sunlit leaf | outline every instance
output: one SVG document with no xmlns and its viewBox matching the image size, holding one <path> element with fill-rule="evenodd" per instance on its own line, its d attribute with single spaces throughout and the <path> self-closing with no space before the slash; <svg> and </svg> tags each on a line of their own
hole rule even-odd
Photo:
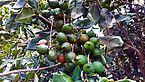
<svg viewBox="0 0 145 82">
<path fill-rule="evenodd" d="M 109 9 L 103 8 L 100 13 L 101 13 L 101 17 L 99 21 L 98 20 L 98 24 L 99 24 L 103 27 L 108 27 L 108 28 L 112 27 L 115 22 L 115 18 L 112 16 L 110 11 L 107 10 Z"/>
<path fill-rule="evenodd" d="M 28 50 L 36 50 L 36 45 L 37 47 L 36 43 L 40 40 L 42 39 L 38 37 L 39 38 L 33 38 L 30 42 L 27 47 Z"/>
<path fill-rule="evenodd" d="M 34 82 L 38 82 L 39 80 L 39 79 L 36 73 L 35 72 L 34 78 Z"/>
<path fill-rule="evenodd" d="M 80 2 L 77 3 L 75 9 L 74 7 L 71 13 L 71 17 L 74 19 L 75 19 L 83 15 L 85 9 L 84 5 L 84 1 Z"/>
<path fill-rule="evenodd" d="M 16 56 L 20 53 L 20 49 L 18 50 L 14 49 L 12 53 L 15 57 Z"/>
<path fill-rule="evenodd" d="M 11 59 L 9 59 L 5 60 L 0 66 L 0 69 L 7 65 Z"/>
<path fill-rule="evenodd" d="M 71 78 L 68 76 L 64 74 L 54 74 L 53 77 L 53 82 L 73 82 Z"/>
<path fill-rule="evenodd" d="M 18 14 L 12 14 L 7 20 L 5 24 L 6 26 L 6 30 L 10 31 L 14 29 L 18 29 L 19 27 L 19 23 L 18 23 L 14 21 L 17 15 Z"/>
<path fill-rule="evenodd" d="M 0 7 L 2 7 L 4 5 L 8 4 L 13 0 L 3 0 L 1 1 L 0 2 Z"/>
<path fill-rule="evenodd" d="M 15 18 L 16 22 L 21 23 L 29 23 L 27 24 L 31 23 L 32 19 L 32 16 L 35 16 L 35 14 L 33 14 L 33 9 L 29 7 L 30 8 L 23 8 L 23 9 L 19 15 L 17 15 L 16 20 Z"/>
<path fill-rule="evenodd" d="M 88 19 L 89 18 L 85 18 L 83 19 L 77 20 L 74 25 L 74 27 L 79 26 L 81 28 L 86 29 L 94 25 L 96 22 L 93 22 Z"/>
<path fill-rule="evenodd" d="M 29 72 L 27 75 L 26 79 L 24 80 L 27 82 L 31 79 L 33 79 L 35 74 L 35 72 Z"/>
<path fill-rule="evenodd" d="M 128 16 L 116 15 L 115 16 L 116 23 L 120 22 L 121 21 L 130 19 L 130 17 Z"/>
<path fill-rule="evenodd" d="M 116 81 L 117 82 L 136 82 L 136 81 L 129 79 L 123 79 Z"/>
<path fill-rule="evenodd" d="M 121 37 L 119 36 L 103 36 L 105 37 L 100 37 L 100 39 L 107 47 L 108 48 L 110 49 L 116 47 L 121 47 L 124 43 Z"/>
<path fill-rule="evenodd" d="M 13 7 L 14 9 L 18 9 L 22 8 L 25 4 L 26 0 L 18 0 Z"/>
<path fill-rule="evenodd" d="M 111 4 L 111 0 L 105 0 L 102 5 L 104 8 L 108 8 L 112 6 L 109 5 Z"/>
<path fill-rule="evenodd" d="M 94 22 L 95 22 L 99 21 L 100 17 L 101 17 L 99 8 L 98 4 L 94 4 L 90 7 L 89 11 L 88 18 Z"/>
<path fill-rule="evenodd" d="M 28 4 L 33 8 L 36 10 L 38 10 L 38 6 L 36 0 L 28 0 Z"/>
<path fill-rule="evenodd" d="M 15 77 L 15 80 L 14 78 L 13 82 L 17 82 L 19 79 L 19 75 L 18 73 Z"/>
</svg>

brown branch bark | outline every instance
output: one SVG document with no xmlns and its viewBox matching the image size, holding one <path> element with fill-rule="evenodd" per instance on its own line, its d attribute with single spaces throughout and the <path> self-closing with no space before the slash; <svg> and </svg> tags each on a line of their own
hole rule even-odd
<svg viewBox="0 0 145 82">
<path fill-rule="evenodd" d="M 48 23 L 51 24 L 51 22 L 49 22 L 46 18 L 39 14 L 39 18 L 40 17 Z M 57 28 L 53 25 L 57 30 L 62 32 L 62 30 Z"/>
<path fill-rule="evenodd" d="M 55 67 L 59 65 L 61 65 L 61 63 L 57 63 L 57 64 L 46 67 L 34 69 L 26 69 L 16 70 L 4 73 L 0 73 L 0 76 L 4 76 L 9 75 L 15 73 L 27 72 L 36 71 L 49 69 Z"/>
<path fill-rule="evenodd" d="M 144 49 L 143 44 L 143 43 L 142 30 L 140 19 L 141 20 L 139 17 L 139 14 L 137 10 L 136 11 L 136 17 L 138 18 L 139 28 L 140 33 L 141 45 L 142 49 L 141 47 L 142 52 L 141 52 L 143 56 Z"/>
<path fill-rule="evenodd" d="M 54 17 L 51 24 L 50 36 L 50 42 L 49 51 L 52 46 L 51 45 L 51 41 L 52 37 L 51 39 L 52 33 L 53 24 L 54 22 Z"/>
<path fill-rule="evenodd" d="M 88 52 L 87 62 L 90 63 L 89 59 L 90 55 L 90 52 Z"/>
<path fill-rule="evenodd" d="M 102 6 L 101 6 L 99 1 L 97 0 L 96 0 L 97 4 L 98 4 L 100 9 L 102 9 Z"/>
<path fill-rule="evenodd" d="M 129 45 L 125 43 L 123 44 L 126 46 L 127 46 L 135 51 L 138 55 L 140 60 L 141 66 L 140 68 L 144 78 L 145 80 L 145 73 L 143 68 L 144 68 L 143 56 L 142 55 L 138 50 L 137 48 L 136 50 L 136 48 Z"/>
<path fill-rule="evenodd" d="M 134 46 L 131 41 L 129 37 L 124 30 L 124 28 L 119 24 L 121 23 L 115 23 L 122 29 L 123 33 L 127 38 L 128 43 L 132 46 Z"/>
</svg>

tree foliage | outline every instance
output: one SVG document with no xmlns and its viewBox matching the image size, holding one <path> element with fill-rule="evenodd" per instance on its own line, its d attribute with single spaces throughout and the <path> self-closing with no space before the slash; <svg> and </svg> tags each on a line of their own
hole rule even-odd
<svg viewBox="0 0 145 82">
<path fill-rule="evenodd" d="M 0 2 L 0 80 L 3 81 L 7 80 L 16 82 L 17 81 L 30 81 L 39 82 L 43 81 L 56 82 L 81 82 L 85 81 L 92 82 L 115 82 L 123 82 L 144 81 L 145 77 L 145 70 L 144 66 L 145 54 L 145 27 L 145 18 L 145 8 L 143 0 L 47 0 L 4 0 Z M 104 67 L 105 71 L 101 72 L 85 73 L 83 67 L 85 63 L 78 65 L 81 61 L 86 61 L 76 59 L 78 55 L 84 55 L 87 59 L 87 63 L 91 64 L 96 61 L 100 61 Z M 41 55 L 38 51 L 38 46 L 43 44 L 48 47 L 48 53 L 44 53 L 43 51 Z M 80 61 L 77 65 L 75 61 Z M 85 67 L 91 71 L 88 66 Z M 93 38 L 92 41 L 88 38 Z M 42 47 L 42 50 L 47 47 Z M 91 45 L 92 47 L 87 47 Z"/>
</svg>

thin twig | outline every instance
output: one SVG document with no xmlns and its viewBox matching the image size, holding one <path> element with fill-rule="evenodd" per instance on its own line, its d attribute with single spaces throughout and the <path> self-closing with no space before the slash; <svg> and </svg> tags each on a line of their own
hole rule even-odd
<svg viewBox="0 0 145 82">
<path fill-rule="evenodd" d="M 48 23 L 51 24 L 51 22 L 49 22 L 46 18 L 39 14 L 39 18 L 40 17 Z"/>
<path fill-rule="evenodd" d="M 97 0 L 96 0 L 97 4 L 98 4 L 100 9 L 102 9 L 102 8 L 99 1 Z"/>
<path fill-rule="evenodd" d="M 73 44 L 72 49 L 72 53 L 74 50 L 75 44 Z"/>
<path fill-rule="evenodd" d="M 51 24 L 50 36 L 50 42 L 49 51 L 52 46 L 51 45 L 51 41 L 52 37 L 51 39 L 52 33 L 53 24 L 54 22 L 54 17 Z"/>
<path fill-rule="evenodd" d="M 0 76 L 4 76 L 9 75 L 15 73 L 27 72 L 34 71 L 44 70 L 49 69 L 55 67 L 59 65 L 61 65 L 61 63 L 57 63 L 57 64 L 46 67 L 34 69 L 26 69 L 16 70 L 4 73 L 0 73 Z"/>
<path fill-rule="evenodd" d="M 87 59 L 88 63 L 90 63 L 89 60 L 90 52 L 88 52 L 88 56 Z"/>
<path fill-rule="evenodd" d="M 48 23 L 51 24 L 51 22 L 49 22 L 46 18 L 39 14 L 39 18 L 40 17 Z M 57 28 L 54 26 L 57 30 L 62 32 L 62 30 Z"/>
<path fill-rule="evenodd" d="M 124 28 L 119 24 L 121 23 L 115 23 L 122 29 L 123 33 L 127 38 L 128 43 L 132 46 L 134 46 L 131 41 L 129 37 L 124 30 Z"/>
<path fill-rule="evenodd" d="M 141 41 L 141 45 L 142 49 L 141 47 L 142 51 L 143 52 L 141 52 L 143 56 L 144 49 L 143 45 L 143 41 L 142 32 L 141 27 L 142 29 L 140 19 L 138 14 L 139 14 L 137 10 L 136 11 L 136 15 L 139 21 L 138 20 L 139 25 L 140 37 Z"/>
<path fill-rule="evenodd" d="M 141 66 L 140 68 L 144 78 L 145 80 L 145 75 L 144 71 L 143 67 L 144 68 L 143 56 L 142 55 L 138 50 L 137 48 L 136 50 L 136 48 L 129 45 L 125 43 L 123 44 L 126 46 L 127 46 L 135 51 L 136 51 L 136 52 L 138 55 L 140 60 Z"/>
<path fill-rule="evenodd" d="M 111 35 L 109 33 L 108 27 L 104 28 L 106 29 L 107 35 Z"/>
<path fill-rule="evenodd" d="M 65 15 L 63 10 L 62 9 L 63 17 L 64 25 L 66 22 Z"/>
</svg>

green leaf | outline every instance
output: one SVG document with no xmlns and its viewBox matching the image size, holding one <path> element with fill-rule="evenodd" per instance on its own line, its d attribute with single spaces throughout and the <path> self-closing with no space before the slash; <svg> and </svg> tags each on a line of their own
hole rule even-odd
<svg viewBox="0 0 145 82">
<path fill-rule="evenodd" d="M 103 36 L 105 37 L 100 37 L 100 40 L 106 45 L 108 49 L 111 49 L 115 47 L 121 47 L 124 43 L 121 37 L 119 36 Z"/>
<path fill-rule="evenodd" d="M 88 19 L 89 18 L 83 18 L 85 19 L 80 19 L 76 21 L 74 27 L 79 26 L 81 28 L 85 29 L 89 28 L 97 22 L 93 22 Z"/>
<path fill-rule="evenodd" d="M 12 53 L 15 57 L 16 56 L 20 53 L 20 49 L 18 50 L 14 49 Z"/>
<path fill-rule="evenodd" d="M 64 74 L 54 74 L 53 77 L 53 82 L 73 82 L 71 78 L 68 76 Z"/>
<path fill-rule="evenodd" d="M 106 55 L 102 55 L 105 57 L 107 65 L 108 64 L 113 62 L 111 58 Z"/>
<path fill-rule="evenodd" d="M 14 78 L 13 82 L 17 82 L 19 78 L 19 74 L 18 73 L 15 77 L 15 80 Z"/>
<path fill-rule="evenodd" d="M 33 33 L 33 31 L 28 28 L 25 28 L 28 33 L 33 37 L 35 37 L 35 33 Z"/>
<path fill-rule="evenodd" d="M 109 5 L 111 4 L 111 0 L 105 0 L 102 5 L 104 8 L 108 8 L 112 6 Z"/>
<path fill-rule="evenodd" d="M 6 24 L 6 30 L 10 31 L 14 29 L 18 29 L 19 27 L 19 23 L 18 23 L 14 21 L 17 15 L 18 14 L 12 14 L 7 20 L 5 26 Z"/>
<path fill-rule="evenodd" d="M 27 75 L 26 79 L 24 80 L 27 82 L 31 79 L 33 79 L 35 74 L 35 72 L 29 72 Z"/>
<path fill-rule="evenodd" d="M 19 0 L 14 4 L 13 8 L 15 9 L 19 9 L 22 8 L 25 4 L 26 0 Z"/>
<path fill-rule="evenodd" d="M 73 81 L 80 80 L 81 78 L 81 68 L 78 66 L 77 65 L 75 69 L 72 73 L 72 76 L 71 77 Z"/>
<path fill-rule="evenodd" d="M 95 22 L 99 21 L 100 17 L 101 17 L 99 8 L 98 4 L 94 4 L 90 7 L 89 11 L 88 18 L 94 22 Z"/>
<path fill-rule="evenodd" d="M 123 79 L 116 81 L 117 82 L 136 82 L 136 81 L 129 79 Z"/>
<path fill-rule="evenodd" d="M 112 27 L 115 22 L 115 17 L 112 16 L 110 11 L 108 9 L 104 8 L 103 8 L 100 13 L 101 13 L 101 17 L 98 22 L 102 27 L 108 27 L 108 28 Z"/>
<path fill-rule="evenodd" d="M 39 80 L 39 79 L 36 73 L 35 72 L 34 81 L 34 82 L 38 82 Z"/>
<path fill-rule="evenodd" d="M 95 55 L 95 60 L 98 61 L 99 61 L 104 65 L 106 65 L 106 60 L 104 56 L 105 55 L 97 55 L 96 57 Z"/>
<path fill-rule="evenodd" d="M 0 1 L 0 7 L 2 7 L 4 5 L 8 4 L 13 0 L 2 0 L 4 1 Z"/>
<path fill-rule="evenodd" d="M 38 6 L 36 0 L 28 0 L 28 4 L 33 8 L 36 10 L 38 10 Z"/>
<path fill-rule="evenodd" d="M 106 77 L 102 77 L 98 82 L 109 82 L 107 78 Z"/>
<path fill-rule="evenodd" d="M 33 69 L 37 68 L 39 63 L 40 63 L 40 60 L 39 60 L 35 62 L 33 66 Z"/>
<path fill-rule="evenodd" d="M 9 59 L 5 60 L 0 66 L 0 69 L 7 65 L 11 59 Z"/>
<path fill-rule="evenodd" d="M 27 24 L 31 23 L 32 17 L 33 16 L 35 16 L 35 14 L 33 14 L 33 9 L 29 7 L 30 8 L 23 8 L 23 9 L 19 15 L 17 15 L 16 20 L 15 18 L 16 22 L 21 23 L 29 23 Z"/>
<path fill-rule="evenodd" d="M 33 38 L 30 42 L 27 47 L 28 50 L 36 50 L 36 48 L 37 44 L 35 44 L 39 42 L 40 39 L 41 41 L 41 38 L 39 37 L 35 37 L 37 38 Z"/>
<path fill-rule="evenodd" d="M 131 17 L 127 16 L 123 16 L 119 14 L 120 15 L 115 15 L 115 17 L 116 23 L 117 23 L 124 20 L 127 20 Z"/>
<path fill-rule="evenodd" d="M 84 5 L 85 7 L 84 2 L 84 1 L 80 2 L 77 2 L 75 9 L 74 7 L 71 13 L 71 17 L 74 19 L 75 19 L 83 15 L 85 9 Z M 74 3 L 74 5 L 75 5 L 75 4 Z"/>
</svg>

